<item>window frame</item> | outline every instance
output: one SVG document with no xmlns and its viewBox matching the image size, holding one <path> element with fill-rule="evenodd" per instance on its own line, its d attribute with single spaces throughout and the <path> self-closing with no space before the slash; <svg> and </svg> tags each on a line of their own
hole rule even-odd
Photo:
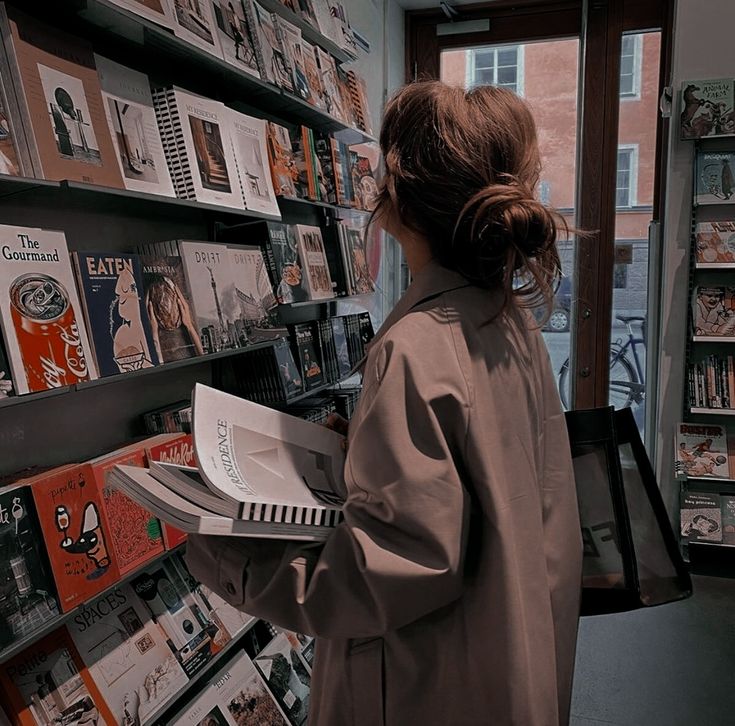
<svg viewBox="0 0 735 726">
<path fill-rule="evenodd" d="M 632 38 L 634 42 L 633 55 L 633 70 L 632 74 L 633 84 L 633 89 L 629 92 L 624 92 L 621 90 L 619 95 L 621 100 L 630 101 L 639 101 L 641 97 L 642 62 L 643 38 L 639 33 L 628 32 L 623 34 L 621 42 L 627 38 Z"/>
<path fill-rule="evenodd" d="M 462 21 L 489 20 L 484 31 L 464 32 L 465 25 L 459 23 L 454 31 L 441 10 L 431 9 L 406 12 L 406 80 L 440 78 L 440 52 L 486 45 L 505 45 L 579 37 L 581 44 L 580 63 L 579 146 L 577 179 L 576 226 L 589 232 L 576 238 L 576 275 L 572 314 L 572 404 L 579 409 L 608 405 L 610 337 L 613 306 L 613 268 L 615 263 L 617 162 L 620 107 L 620 63 L 623 34 L 658 30 L 662 32 L 659 90 L 670 83 L 674 8 L 674 0 L 499 0 L 472 5 L 456 4 Z M 656 161 L 652 221 L 662 219 L 665 178 L 665 163 L 670 121 L 659 117 L 656 142 Z M 652 395 L 646 408 L 657 405 Z M 438 25 L 444 26 L 440 35 L 436 34 Z"/>
<path fill-rule="evenodd" d="M 617 177 L 616 180 L 616 210 L 627 210 L 636 208 L 638 204 L 639 157 L 639 144 L 618 144 L 618 168 L 619 166 L 619 156 L 621 152 L 629 154 L 630 163 L 629 170 L 628 205 L 619 205 L 617 202 L 617 192 L 619 188 L 617 185 Z"/>
<path fill-rule="evenodd" d="M 475 75 L 477 71 L 476 62 L 476 55 L 479 50 L 493 50 L 494 65 L 492 66 L 494 79 L 492 85 L 497 85 L 498 69 L 498 52 L 504 50 L 515 50 L 516 54 L 516 88 L 514 92 L 518 95 L 524 97 L 525 50 L 523 45 L 513 44 L 507 44 L 490 47 L 482 46 L 474 48 L 468 48 L 465 52 L 465 86 L 469 89 L 481 84 L 475 82 Z"/>
</svg>

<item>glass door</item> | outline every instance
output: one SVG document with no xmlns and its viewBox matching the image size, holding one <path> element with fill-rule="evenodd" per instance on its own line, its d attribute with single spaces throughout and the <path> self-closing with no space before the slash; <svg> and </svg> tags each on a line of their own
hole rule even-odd
<svg viewBox="0 0 735 726">
<path fill-rule="evenodd" d="M 616 188 L 615 255 L 613 274 L 613 302 L 610 357 L 610 403 L 616 407 L 631 406 L 641 432 L 645 435 L 647 314 L 648 310 L 649 250 L 649 228 L 654 216 L 660 66 L 662 33 L 658 32 L 627 33 L 622 36 L 620 62 L 620 97 Z"/>
<path fill-rule="evenodd" d="M 557 209 L 573 229 L 575 225 L 575 204 L 577 188 L 578 89 L 580 42 L 577 38 L 510 44 L 493 44 L 445 49 L 440 53 L 440 80 L 469 89 L 477 85 L 490 84 L 508 88 L 526 100 L 530 105 L 536 121 L 542 160 L 542 175 L 536 192 L 541 202 Z M 575 257 L 574 238 L 564 238 L 558 241 L 563 274 L 548 321 L 543 328 L 543 336 L 550 354 L 553 369 L 560 382 L 565 405 L 569 404 L 568 388 L 571 347 Z"/>
</svg>

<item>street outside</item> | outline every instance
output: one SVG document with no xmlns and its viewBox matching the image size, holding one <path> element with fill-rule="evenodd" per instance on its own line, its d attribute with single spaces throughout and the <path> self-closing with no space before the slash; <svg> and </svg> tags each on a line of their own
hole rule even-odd
<svg viewBox="0 0 735 726">
<path fill-rule="evenodd" d="M 558 385 L 559 373 L 563 365 L 570 355 L 571 333 L 559 333 L 543 332 L 543 336 L 550 354 L 552 369 Z M 628 328 L 617 327 L 612 330 L 611 341 L 614 345 L 618 341 L 622 346 L 628 341 Z M 639 404 L 633 403 L 633 411 L 637 422 L 642 433 L 644 422 L 644 403 Z M 646 366 L 645 346 L 639 343 L 636 349 L 640 360 L 640 364 L 645 380 Z M 626 355 L 637 374 L 632 347 L 626 351 Z M 633 329 L 636 336 L 640 336 L 640 328 L 638 327 Z M 620 395 L 611 397 L 620 401 Z M 612 405 L 617 401 L 611 400 Z"/>
</svg>

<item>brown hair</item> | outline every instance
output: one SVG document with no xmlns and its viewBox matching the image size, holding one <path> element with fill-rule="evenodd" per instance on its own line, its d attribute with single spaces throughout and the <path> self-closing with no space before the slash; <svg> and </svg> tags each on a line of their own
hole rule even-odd
<svg viewBox="0 0 735 726">
<path fill-rule="evenodd" d="M 516 299 L 525 308 L 545 303 L 549 310 L 561 269 L 556 243 L 559 229 L 568 229 L 564 219 L 533 196 L 541 168 L 535 121 L 527 104 L 509 90 L 485 85 L 468 91 L 435 81 L 413 83 L 400 90 L 387 105 L 379 141 L 386 165 L 374 218 L 395 214 L 403 225 L 427 239 L 435 259 L 443 266 L 457 271 L 473 283 L 486 288 L 504 290 L 506 306 Z"/>
</svg>

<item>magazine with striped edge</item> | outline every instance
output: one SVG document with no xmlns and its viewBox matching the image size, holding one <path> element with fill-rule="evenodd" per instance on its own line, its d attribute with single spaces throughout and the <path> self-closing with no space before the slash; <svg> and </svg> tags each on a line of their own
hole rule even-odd
<svg viewBox="0 0 735 726">
<path fill-rule="evenodd" d="M 243 200 L 231 138 L 230 112 L 222 103 L 189 93 L 175 86 L 156 89 L 153 96 L 160 133 L 177 197 L 236 208 L 243 208 Z"/>
<path fill-rule="evenodd" d="M 193 436 L 198 468 L 153 462 L 148 469 L 119 466 L 110 474 L 110 482 L 160 518 L 190 533 L 302 540 L 323 540 L 341 520 L 341 506 L 346 496 L 343 477 L 344 455 L 341 436 L 322 426 L 198 384 L 193 393 Z"/>
</svg>

